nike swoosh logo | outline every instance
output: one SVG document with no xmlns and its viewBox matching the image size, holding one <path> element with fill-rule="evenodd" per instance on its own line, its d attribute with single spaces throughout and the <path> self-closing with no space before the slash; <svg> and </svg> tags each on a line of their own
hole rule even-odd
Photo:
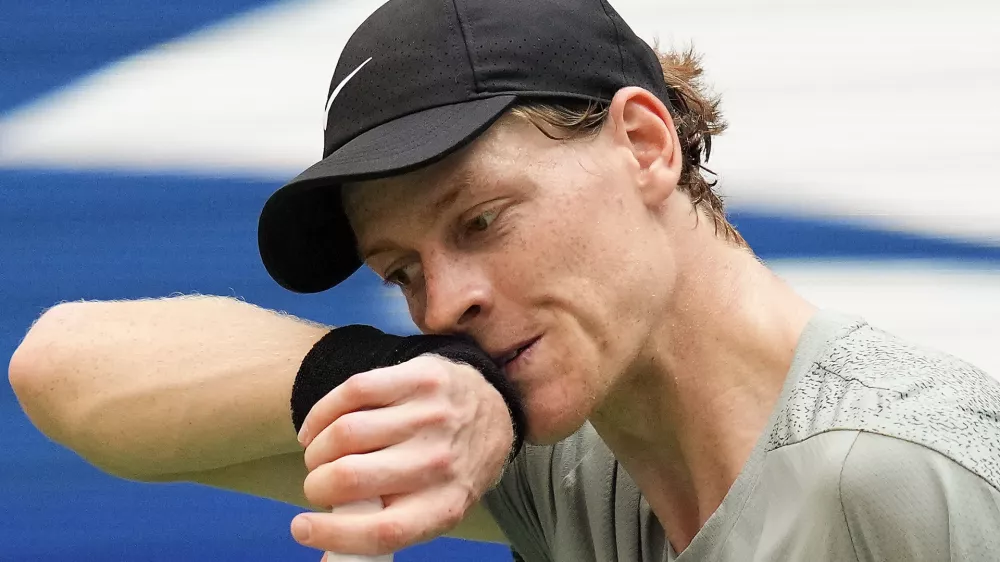
<svg viewBox="0 0 1000 562">
<path fill-rule="evenodd" d="M 324 123 L 324 131 L 326 131 L 329 120 L 329 112 L 333 101 L 341 91 L 348 81 L 352 79 L 367 63 L 371 61 L 373 57 L 370 57 L 363 62 L 343 79 L 332 92 L 326 103 L 325 108 L 326 119 Z"/>
</svg>

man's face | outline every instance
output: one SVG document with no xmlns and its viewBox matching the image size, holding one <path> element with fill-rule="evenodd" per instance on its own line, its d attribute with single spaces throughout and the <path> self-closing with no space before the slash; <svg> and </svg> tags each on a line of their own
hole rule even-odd
<svg viewBox="0 0 1000 562">
<path fill-rule="evenodd" d="M 345 205 L 367 264 L 384 279 L 401 287 L 414 323 L 425 333 L 467 334 L 500 362 L 523 396 L 532 442 L 553 442 L 575 432 L 635 362 L 672 285 L 671 256 L 657 212 L 644 203 L 633 182 L 637 172 L 630 150 L 620 144 L 609 123 L 595 138 L 562 142 L 551 140 L 521 118 L 505 117 L 466 149 L 424 169 L 398 177 L 355 184 L 345 189 Z"/>
</svg>

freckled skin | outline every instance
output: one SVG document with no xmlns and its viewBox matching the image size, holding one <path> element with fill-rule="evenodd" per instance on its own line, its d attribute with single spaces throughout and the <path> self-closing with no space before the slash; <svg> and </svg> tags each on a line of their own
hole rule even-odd
<svg viewBox="0 0 1000 562">
<path fill-rule="evenodd" d="M 363 250 L 377 240 L 389 241 L 389 250 L 370 257 L 366 263 L 382 276 L 402 263 L 415 274 L 410 286 L 403 289 L 415 324 L 425 333 L 466 333 L 488 349 L 504 348 L 534 336 L 544 336 L 532 351 L 530 363 L 515 380 L 524 398 L 533 442 L 551 443 L 577 430 L 641 352 L 655 320 L 662 314 L 673 284 L 673 260 L 660 214 L 646 206 L 632 179 L 636 174 L 630 153 L 619 146 L 612 126 L 605 127 L 596 137 L 565 142 L 550 140 L 530 123 L 507 116 L 467 148 L 437 164 L 403 176 L 351 185 L 345 191 L 345 204 Z M 469 238 L 462 233 L 479 208 L 500 210 L 488 229 Z M 472 180 L 453 205 L 442 211 L 432 207 L 433 200 L 463 178 Z"/>
<path fill-rule="evenodd" d="M 539 335 L 541 339 L 507 371 L 521 392 L 528 418 L 530 442 L 554 443 L 589 422 L 642 491 L 675 549 L 683 549 L 720 503 L 744 465 L 779 396 L 801 332 L 816 309 L 770 271 L 747 248 L 719 236 L 709 215 L 698 211 L 678 185 L 683 157 L 671 116 L 655 97 L 639 88 L 623 88 L 612 99 L 604 126 L 594 137 L 561 142 L 550 139 L 530 124 L 508 115 L 468 147 L 431 166 L 403 176 L 348 186 L 344 193 L 347 212 L 370 268 L 401 286 L 416 325 L 426 333 L 467 333 L 495 357 Z M 460 186 L 456 199 L 444 197 Z"/>
</svg>

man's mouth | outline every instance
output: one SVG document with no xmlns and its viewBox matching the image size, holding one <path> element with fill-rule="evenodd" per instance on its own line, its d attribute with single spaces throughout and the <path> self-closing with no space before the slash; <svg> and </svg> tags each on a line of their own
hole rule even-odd
<svg viewBox="0 0 1000 562">
<path fill-rule="evenodd" d="M 521 354 L 535 343 L 540 338 L 534 338 L 517 346 L 517 347 L 497 358 L 497 362 L 501 367 L 505 367 L 518 358 Z"/>
</svg>

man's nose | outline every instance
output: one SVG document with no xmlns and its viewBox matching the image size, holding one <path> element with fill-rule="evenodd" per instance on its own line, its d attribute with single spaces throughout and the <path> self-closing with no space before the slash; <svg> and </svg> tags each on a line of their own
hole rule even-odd
<svg viewBox="0 0 1000 562">
<path fill-rule="evenodd" d="M 456 259 L 450 256 L 439 255 L 426 260 L 423 266 L 425 296 L 421 330 L 430 333 L 467 333 L 475 321 L 488 314 L 493 302 L 493 289 L 487 274 L 474 260 L 464 259 Z"/>
</svg>

